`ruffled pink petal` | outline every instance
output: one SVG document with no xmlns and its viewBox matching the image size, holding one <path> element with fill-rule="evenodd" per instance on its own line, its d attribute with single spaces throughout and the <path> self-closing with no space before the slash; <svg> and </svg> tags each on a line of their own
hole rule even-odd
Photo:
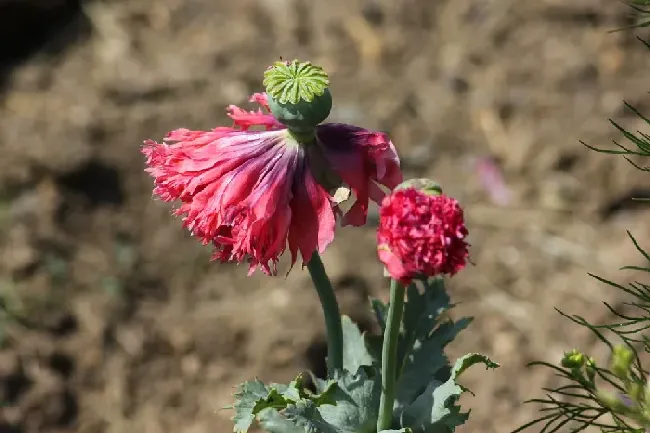
<svg viewBox="0 0 650 433">
<path fill-rule="evenodd" d="M 379 204 L 385 195 L 379 184 L 393 190 L 403 179 L 398 155 L 394 146 L 387 134 L 369 131 L 365 129 L 345 124 L 332 123 L 319 125 L 317 129 L 318 140 L 328 160 L 344 182 L 349 185 L 356 197 L 356 201 L 343 218 L 342 225 L 350 225 L 359 226 L 366 224 L 369 199 Z"/>
<path fill-rule="evenodd" d="M 181 205 L 174 213 L 183 217 L 183 225 L 205 244 L 213 243 L 215 250 L 214 258 L 224 261 L 249 262 L 252 271 L 260 267 L 266 274 L 276 274 L 276 263 L 286 247 L 292 215 L 290 204 L 295 172 L 301 157 L 300 148 L 286 145 L 286 131 L 248 132 L 227 128 L 217 128 L 212 131 L 193 131 L 182 129 L 170 132 L 162 145 L 147 139 L 141 152 L 146 156 L 147 170 L 155 179 L 154 193 L 166 201 L 181 200 Z"/>
<path fill-rule="evenodd" d="M 377 234 L 378 253 L 388 272 L 395 279 L 405 283 L 409 279 L 435 276 L 445 274 L 453 276 L 466 266 L 469 253 L 466 240 L 468 233 L 464 220 L 464 212 L 456 200 L 443 194 L 433 195 L 413 187 L 393 191 L 384 199 L 379 210 L 380 219 Z"/>
<path fill-rule="evenodd" d="M 314 251 L 321 253 L 333 241 L 336 223 L 335 212 L 331 198 L 327 191 L 315 180 L 308 167 L 304 166 L 297 170 L 294 185 L 294 196 L 291 202 L 291 208 L 294 215 L 289 232 L 289 248 L 292 258 L 292 265 L 296 262 L 299 251 L 303 259 L 303 266 L 307 264 L 311 258 Z"/>
<path fill-rule="evenodd" d="M 245 201 L 252 212 L 253 222 L 250 229 L 247 247 L 252 251 L 249 275 L 260 264 L 266 273 L 274 275 L 278 272 L 276 266 L 279 257 L 286 248 L 292 216 L 292 211 L 290 205 L 294 174 L 297 168 L 301 153 L 291 150 L 287 150 L 277 155 L 260 176 L 251 194 Z M 267 263 L 272 263 L 272 269 L 268 267 Z"/>
<path fill-rule="evenodd" d="M 255 93 L 249 98 L 249 102 L 253 102 L 258 104 L 262 106 L 268 114 L 269 112 L 270 114 L 270 110 L 266 93 L 262 92 L 263 93 Z"/>
<path fill-rule="evenodd" d="M 404 286 L 408 286 L 412 281 L 412 277 L 405 267 L 400 258 L 391 251 L 387 245 L 378 245 L 378 255 L 380 260 L 384 265 L 389 275 L 394 279 L 400 282 Z"/>
<path fill-rule="evenodd" d="M 403 182 L 403 175 L 401 170 L 399 157 L 394 145 L 387 134 L 378 132 L 366 131 L 356 134 L 361 146 L 365 149 L 369 158 L 374 164 L 375 168 L 374 179 L 380 184 L 385 186 L 391 190 Z"/>
<path fill-rule="evenodd" d="M 227 108 L 228 112 L 228 116 L 232 118 L 235 126 L 239 126 L 244 132 L 253 126 L 262 126 L 268 130 L 275 129 L 280 129 L 283 127 L 272 115 L 263 113 L 261 109 L 254 111 L 248 111 L 233 105 L 229 105 Z"/>
<path fill-rule="evenodd" d="M 274 116 L 270 112 L 266 93 L 255 93 L 249 98 L 249 102 L 253 102 L 258 104 L 265 110 L 259 109 L 256 111 L 248 111 L 232 104 L 227 107 L 228 116 L 232 118 L 235 126 L 245 131 L 254 126 L 259 126 L 263 127 L 267 130 L 282 129 L 287 128 L 276 120 Z"/>
</svg>

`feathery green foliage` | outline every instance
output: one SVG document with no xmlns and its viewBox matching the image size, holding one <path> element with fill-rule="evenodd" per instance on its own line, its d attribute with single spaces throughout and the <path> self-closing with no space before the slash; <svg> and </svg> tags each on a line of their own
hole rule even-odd
<svg viewBox="0 0 650 433">
<path fill-rule="evenodd" d="M 601 342 L 609 347 L 613 358 L 608 366 L 599 366 L 594 359 L 576 350 L 566 353 L 559 366 L 544 362 L 532 362 L 530 366 L 544 366 L 555 371 L 558 376 L 567 380 L 558 388 L 545 388 L 546 397 L 528 400 L 533 403 L 542 404 L 541 416 L 515 430 L 516 433 L 533 426 L 541 425 L 544 433 L 556 432 L 567 426 L 571 432 L 579 432 L 590 426 L 595 426 L 606 432 L 636 432 L 650 425 L 650 419 L 645 419 L 648 413 L 650 398 L 646 401 L 645 394 L 649 391 L 647 382 L 648 372 L 643 366 L 639 354 L 643 351 L 650 354 L 650 339 L 645 333 L 650 327 L 650 284 L 637 281 L 624 285 L 590 274 L 596 280 L 629 295 L 631 299 L 623 305 L 632 311 L 624 313 L 605 302 L 605 307 L 616 317 L 611 323 L 593 324 L 578 315 L 570 315 L 558 310 L 561 315 L 579 325 L 590 329 Z M 650 273 L 650 255 L 642 249 L 635 238 L 628 232 L 631 240 L 643 258 L 649 262 L 647 266 L 626 266 L 621 270 L 631 270 L 642 273 Z"/>
<path fill-rule="evenodd" d="M 518 428 L 513 433 L 535 426 L 543 433 L 555 432 L 565 428 L 572 432 L 578 432 L 592 426 L 606 432 L 642 433 L 650 429 L 650 385 L 648 381 L 648 372 L 642 364 L 640 353 L 650 354 L 650 338 L 647 333 L 650 326 L 650 284 L 637 281 L 624 285 L 590 274 L 596 280 L 628 295 L 630 299 L 622 305 L 630 312 L 623 312 L 606 303 L 605 307 L 615 318 L 611 323 L 593 324 L 578 315 L 570 315 L 558 310 L 561 315 L 573 322 L 590 330 L 604 344 L 610 349 L 611 357 L 609 365 L 601 366 L 592 358 L 575 349 L 564 356 L 559 365 L 543 362 L 533 362 L 530 366 L 544 366 L 555 371 L 556 375 L 566 380 L 561 386 L 554 388 L 544 388 L 545 398 L 532 399 L 528 402 L 541 404 L 541 416 Z M 650 167 L 632 161 L 632 157 L 642 158 L 650 156 L 650 134 L 639 131 L 632 133 L 610 119 L 611 124 L 633 145 L 625 146 L 615 141 L 616 149 L 601 149 L 582 143 L 591 150 L 608 154 L 621 155 L 636 168 L 643 171 L 650 171 Z M 629 27 L 650 27 L 650 0 L 636 0 L 629 4 L 639 16 L 639 23 Z M 628 230 L 628 235 L 643 259 L 648 263 L 644 266 L 625 266 L 621 270 L 630 270 L 645 274 L 650 273 L 650 257 Z M 630 104 L 625 103 L 627 108 L 650 126 L 650 119 Z M 649 49 L 650 44 L 639 38 Z"/>
</svg>

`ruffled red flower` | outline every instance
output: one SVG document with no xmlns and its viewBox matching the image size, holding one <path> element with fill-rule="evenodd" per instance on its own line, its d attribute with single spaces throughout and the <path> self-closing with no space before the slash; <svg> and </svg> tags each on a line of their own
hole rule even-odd
<svg viewBox="0 0 650 433">
<path fill-rule="evenodd" d="M 142 151 L 146 158 L 147 171 L 154 179 L 154 194 L 166 202 L 181 201 L 174 214 L 183 217 L 183 225 L 205 244 L 213 243 L 215 250 L 213 258 L 226 262 L 250 262 L 250 273 L 259 268 L 270 276 L 277 273 L 276 264 L 288 245 L 291 255 L 291 264 L 295 263 L 299 252 L 305 264 L 309 261 L 314 251 L 322 252 L 333 239 L 336 219 L 342 212 L 326 188 L 317 181 L 306 146 L 298 143 L 285 127 L 270 114 L 265 94 L 257 93 L 249 101 L 259 103 L 265 110 L 247 111 L 235 106 L 228 106 L 229 115 L 234 121 L 234 127 L 219 127 L 209 131 L 173 130 L 160 143 L 150 140 L 145 141 Z M 402 181 L 397 153 L 387 135 L 344 124 L 324 124 L 317 127 L 315 144 L 325 158 L 328 170 L 334 170 L 356 195 L 356 201 L 343 218 L 343 224 L 365 225 L 369 198 L 380 203 L 385 195 L 379 185 L 392 189 Z M 255 126 L 264 127 L 263 131 L 249 130 Z"/>
<path fill-rule="evenodd" d="M 444 195 L 433 195 L 414 188 L 398 189 L 384 199 L 380 209 L 380 220 L 377 237 L 379 258 L 384 264 L 391 277 L 404 285 L 410 284 L 414 278 L 432 277 L 444 274 L 453 275 L 465 267 L 469 254 L 466 239 L 468 233 L 464 221 L 463 210 L 455 199 Z"/>
</svg>

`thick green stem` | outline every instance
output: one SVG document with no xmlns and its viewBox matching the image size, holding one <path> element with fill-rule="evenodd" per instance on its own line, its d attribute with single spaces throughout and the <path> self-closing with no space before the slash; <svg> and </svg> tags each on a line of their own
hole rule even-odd
<svg viewBox="0 0 650 433">
<path fill-rule="evenodd" d="M 401 284 L 394 280 L 391 281 L 389 310 L 384 335 L 382 351 L 382 390 L 377 427 L 378 432 L 385 430 L 391 429 L 392 425 L 393 411 L 397 374 L 397 350 L 399 333 L 403 314 L 405 289 Z"/>
<path fill-rule="evenodd" d="M 343 336 L 340 312 L 334 291 L 318 252 L 314 252 L 307 266 L 314 285 L 319 296 L 323 311 L 326 325 L 328 353 L 327 361 L 328 371 L 328 375 L 331 379 L 335 370 L 342 370 L 343 366 Z"/>
<path fill-rule="evenodd" d="M 290 127 L 286 128 L 296 141 L 302 144 L 311 144 L 315 140 L 316 136 L 316 129 L 312 128 L 298 129 Z"/>
</svg>

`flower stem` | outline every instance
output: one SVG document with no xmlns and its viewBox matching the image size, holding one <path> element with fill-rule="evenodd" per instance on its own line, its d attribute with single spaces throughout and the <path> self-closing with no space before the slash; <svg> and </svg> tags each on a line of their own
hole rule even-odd
<svg viewBox="0 0 650 433">
<path fill-rule="evenodd" d="M 340 312 L 334 291 L 321 259 L 318 253 L 314 252 L 307 266 L 321 303 L 325 320 L 327 336 L 328 355 L 327 359 L 328 377 L 333 377 L 334 371 L 343 369 L 343 336 Z"/>
<path fill-rule="evenodd" d="M 387 430 L 392 428 L 393 409 L 395 397 L 395 390 L 397 375 L 397 354 L 398 338 L 403 314 L 405 289 L 401 284 L 394 280 L 391 281 L 389 310 L 384 335 L 382 351 L 382 390 L 377 427 L 377 431 Z"/>
</svg>

